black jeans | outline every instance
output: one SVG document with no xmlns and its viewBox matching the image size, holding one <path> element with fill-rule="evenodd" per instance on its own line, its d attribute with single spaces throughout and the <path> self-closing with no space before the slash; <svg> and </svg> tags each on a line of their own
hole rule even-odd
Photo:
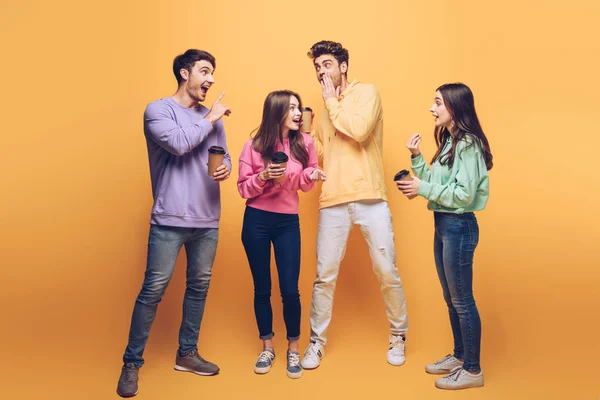
<svg viewBox="0 0 600 400">
<path fill-rule="evenodd" d="M 273 243 L 276 263 L 279 276 L 280 290 L 283 303 L 283 311 L 288 340 L 297 340 L 300 335 L 301 305 L 299 297 L 298 284 L 300 268 L 300 234 L 299 219 L 297 214 L 284 214 L 265 211 L 246 206 L 242 231 L 242 240 L 247 256 L 254 282 L 254 308 L 259 331 L 259 336 L 261 340 L 269 339 L 274 335 L 272 327 L 272 310 L 270 301 L 271 291 L 270 259 L 271 253 L 271 243 Z"/>
</svg>

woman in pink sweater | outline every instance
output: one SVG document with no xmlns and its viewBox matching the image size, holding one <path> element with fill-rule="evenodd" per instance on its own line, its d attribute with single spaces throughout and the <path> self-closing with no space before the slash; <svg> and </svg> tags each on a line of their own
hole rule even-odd
<svg viewBox="0 0 600 400">
<path fill-rule="evenodd" d="M 300 268 L 300 232 L 298 214 L 299 190 L 306 192 L 314 188 L 316 180 L 325 180 L 325 174 L 319 169 L 315 147 L 311 136 L 300 132 L 302 109 L 300 97 L 292 91 L 275 91 L 268 95 L 264 104 L 262 121 L 255 136 L 244 145 L 239 162 L 238 190 L 243 198 L 247 199 L 242 231 L 242 239 L 254 281 L 254 307 L 260 338 L 263 342 L 263 348 L 254 367 L 255 373 L 262 374 L 269 372 L 275 358 L 272 341 L 273 334 L 272 325 L 270 257 L 273 244 L 280 285 L 288 341 L 287 364 L 287 375 L 291 378 L 298 378 L 303 374 L 297 345 L 300 333 L 301 306 L 299 298 L 298 283 Z"/>
</svg>

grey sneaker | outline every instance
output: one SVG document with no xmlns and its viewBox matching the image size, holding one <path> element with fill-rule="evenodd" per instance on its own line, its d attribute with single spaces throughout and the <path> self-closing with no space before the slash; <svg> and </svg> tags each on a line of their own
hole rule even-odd
<svg viewBox="0 0 600 400">
<path fill-rule="evenodd" d="M 275 359 L 275 355 L 273 350 L 269 349 L 265 349 L 260 353 L 257 361 L 254 367 L 255 373 L 260 374 L 265 374 L 269 372 L 273 364 Z"/>
<path fill-rule="evenodd" d="M 289 378 L 296 379 L 301 377 L 303 372 L 303 368 L 300 364 L 300 356 L 298 352 L 294 351 L 289 351 L 288 349 L 287 356 L 287 375 Z"/>
<path fill-rule="evenodd" d="M 435 380 L 435 386 L 440 389 L 451 390 L 455 390 L 480 387 L 484 386 L 483 372 L 481 371 L 477 374 L 471 373 L 461 368 L 454 371 L 448 376 Z"/>
<path fill-rule="evenodd" d="M 426 372 L 432 374 L 448 374 L 459 368 L 463 367 L 463 362 L 459 360 L 449 353 L 448 355 L 432 364 L 427 364 L 425 368 Z"/>
<path fill-rule="evenodd" d="M 120 396 L 126 398 L 132 397 L 137 395 L 139 391 L 138 386 L 138 379 L 139 367 L 137 367 L 132 363 L 127 363 L 122 367 L 122 371 L 118 382 L 117 393 Z"/>
<path fill-rule="evenodd" d="M 176 371 L 192 372 L 199 375 L 207 376 L 216 375 L 220 370 L 218 366 L 204 359 L 198 354 L 197 349 L 185 355 L 180 355 L 179 350 L 177 353 L 175 369 Z"/>
</svg>

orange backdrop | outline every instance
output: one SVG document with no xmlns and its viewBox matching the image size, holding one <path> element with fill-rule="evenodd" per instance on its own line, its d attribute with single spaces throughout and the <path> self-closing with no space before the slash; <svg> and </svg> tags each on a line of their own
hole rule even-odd
<svg viewBox="0 0 600 400">
<path fill-rule="evenodd" d="M 255 377 L 251 368 L 260 347 L 253 315 L 251 278 L 240 239 L 243 205 L 233 178 L 222 184 L 223 212 L 219 247 L 200 340 L 201 354 L 222 366 L 219 377 L 205 378 L 172 372 L 184 286 L 184 254 L 158 313 L 145 354 L 147 362 L 141 373 L 139 399 L 162 399 L 206 396 L 213 399 L 260 398 L 269 392 L 272 398 L 491 398 L 596 398 L 600 393 L 597 383 L 600 269 L 594 249 L 600 243 L 596 157 L 600 142 L 596 131 L 600 41 L 596 31 L 600 7 L 596 1 L 464 2 L 388 0 L 327 2 L 237 1 L 31 1 L 4 0 L 0 6 L 0 75 L 2 122 L 0 219 L 2 328 L 0 332 L 0 398 L 113 399 L 135 298 L 141 286 L 145 262 L 151 194 L 146 148 L 142 130 L 142 113 L 147 103 L 175 92 L 172 58 L 188 48 L 207 49 L 217 57 L 216 82 L 207 99 L 208 106 L 222 90 L 233 113 L 225 122 L 236 176 L 239 151 L 259 121 L 263 100 L 269 91 L 286 88 L 300 92 L 306 105 L 321 110 L 322 100 L 307 51 L 314 42 L 324 39 L 340 41 L 350 50 L 349 76 L 378 85 L 385 109 L 385 175 L 390 184 L 395 171 L 410 165 L 404 142 L 413 131 L 425 137 L 422 149 L 428 159 L 434 153 L 433 123 L 428 111 L 437 85 L 458 80 L 470 85 L 495 157 L 488 208 L 479 214 L 481 238 L 475 261 L 475 292 L 483 322 L 482 365 L 486 375 L 486 387 L 457 394 L 438 391 L 422 366 L 452 350 L 449 322 L 434 268 L 432 249 L 432 216 L 422 199 L 409 202 L 389 184 L 399 267 L 408 298 L 410 327 L 406 366 L 394 369 L 385 362 L 388 325 L 366 247 L 357 230 L 352 234 L 338 285 L 327 357 L 320 369 L 292 382 L 284 374 L 284 331 L 278 290 L 274 290 L 276 348 L 281 359 L 269 376 Z M 302 255 L 301 298 L 304 306 L 301 346 L 306 346 L 311 287 L 314 276 L 318 189 L 301 196 Z"/>
</svg>

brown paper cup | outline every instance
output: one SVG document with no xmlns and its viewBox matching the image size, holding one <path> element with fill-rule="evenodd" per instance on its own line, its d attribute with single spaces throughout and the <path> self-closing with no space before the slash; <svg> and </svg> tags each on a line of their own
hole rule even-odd
<svg viewBox="0 0 600 400">
<path fill-rule="evenodd" d="M 305 107 L 304 109 L 303 107 L 302 118 L 302 124 L 300 130 L 302 132 L 306 133 L 310 133 L 312 129 L 312 109 Z"/>
<path fill-rule="evenodd" d="M 394 181 L 411 181 L 413 180 L 408 170 L 400 170 L 394 177 Z"/>
<path fill-rule="evenodd" d="M 284 173 L 281 177 L 277 178 L 276 178 L 273 180 L 279 183 L 284 182 L 286 178 L 286 173 Z M 286 168 L 287 164 L 287 162 L 283 162 L 285 163 L 279 163 L 280 167 L 282 168 Z"/>
<path fill-rule="evenodd" d="M 225 154 L 225 150 L 221 147 L 217 146 L 213 146 L 207 151 L 209 152 L 208 165 L 208 175 L 212 178 L 215 172 L 216 172 L 217 168 L 223 164 Z"/>
<path fill-rule="evenodd" d="M 289 159 L 287 155 L 283 152 L 275 152 L 271 158 L 271 163 L 280 165 L 280 167 L 285 168 L 287 165 L 288 159 Z M 274 181 L 279 183 L 284 182 L 286 178 L 286 174 L 284 173 L 281 177 L 273 179 Z"/>
</svg>

